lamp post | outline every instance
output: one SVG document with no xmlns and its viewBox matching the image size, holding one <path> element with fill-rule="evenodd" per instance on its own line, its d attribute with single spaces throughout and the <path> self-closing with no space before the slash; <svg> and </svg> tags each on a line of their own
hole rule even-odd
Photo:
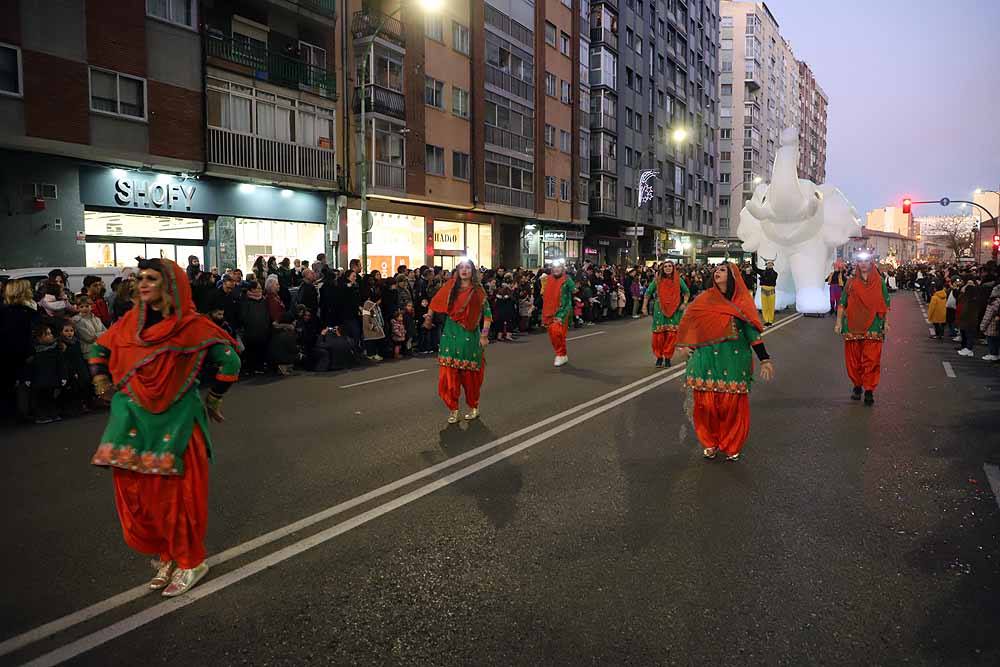
<svg viewBox="0 0 1000 667">
<path fill-rule="evenodd" d="M 359 155 L 361 162 L 361 177 L 359 186 L 361 202 L 361 254 L 362 272 L 368 273 L 367 253 L 368 235 L 373 227 L 370 223 L 368 207 L 368 176 L 371 168 L 368 156 L 366 117 L 366 95 L 368 87 L 372 87 L 374 102 L 374 81 L 370 82 L 371 68 L 374 57 L 374 45 L 387 20 L 396 16 L 401 13 L 407 0 L 401 0 L 399 6 L 389 15 L 381 14 L 370 38 L 369 48 L 365 58 L 361 82 L 360 113 L 361 150 Z M 444 0 L 419 0 L 420 7 L 427 13 L 437 13 L 442 7 Z M 375 134 L 373 129 L 373 144 Z"/>
</svg>

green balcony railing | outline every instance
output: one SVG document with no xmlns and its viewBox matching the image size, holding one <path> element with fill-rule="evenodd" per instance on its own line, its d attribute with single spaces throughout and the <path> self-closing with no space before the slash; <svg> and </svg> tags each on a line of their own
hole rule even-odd
<svg viewBox="0 0 1000 667">
<path fill-rule="evenodd" d="M 305 8 L 332 18 L 336 18 L 336 8 L 337 0 L 295 0 L 297 4 Z"/>
<path fill-rule="evenodd" d="M 210 35 L 206 37 L 205 52 L 207 57 L 215 57 L 253 69 L 255 77 L 281 86 L 298 89 L 305 88 L 321 96 L 336 99 L 336 82 L 334 74 L 326 69 L 309 64 L 301 60 L 272 50 L 257 40 Z"/>
</svg>

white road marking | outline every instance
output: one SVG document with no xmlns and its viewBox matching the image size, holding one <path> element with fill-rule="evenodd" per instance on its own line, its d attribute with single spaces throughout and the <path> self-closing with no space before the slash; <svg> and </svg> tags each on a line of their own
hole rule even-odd
<svg viewBox="0 0 1000 667">
<path fill-rule="evenodd" d="M 569 341 L 577 340 L 594 336 L 602 335 L 606 333 L 606 331 L 599 331 L 572 337 L 566 340 Z"/>
<path fill-rule="evenodd" d="M 37 666 L 59 664 L 186 606 L 346 532 L 537 444 L 683 375 L 686 364 L 681 364 L 669 373 L 650 382 L 650 375 L 467 452 L 451 458 L 227 550 L 207 559 L 209 566 L 215 566 L 287 536 L 478 455 L 596 404 L 593 410 L 566 421 L 519 444 L 445 476 L 343 522 L 204 583 L 182 596 L 162 602 L 31 661 L 26 665 Z M 148 588 L 142 585 L 0 643 L 0 656 L 15 651 L 149 594 Z M 780 321 L 762 333 L 765 337 L 801 318 L 801 313 Z M 637 387 L 636 391 L 606 403 L 610 397 L 627 392 Z"/>
<path fill-rule="evenodd" d="M 986 463 L 983 467 L 992 490 L 999 506 L 1000 506 L 1000 466 Z"/>
<path fill-rule="evenodd" d="M 955 378 L 957 377 L 951 363 L 944 360 L 942 363 L 947 377 L 951 378 Z"/>
<path fill-rule="evenodd" d="M 389 376 L 354 383 L 340 386 L 339 388 L 344 389 L 351 388 L 359 386 L 383 381 L 411 375 L 419 373 L 425 372 L 429 369 L 421 369 Z"/>
</svg>

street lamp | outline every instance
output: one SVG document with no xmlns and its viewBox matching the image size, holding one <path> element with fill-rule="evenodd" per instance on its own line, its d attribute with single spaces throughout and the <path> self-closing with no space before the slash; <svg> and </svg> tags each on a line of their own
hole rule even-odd
<svg viewBox="0 0 1000 667">
<path fill-rule="evenodd" d="M 362 272 L 368 272 L 367 255 L 368 236 L 372 228 L 369 217 L 368 204 L 368 175 L 371 168 L 368 157 L 366 118 L 366 95 L 368 85 L 374 86 L 374 82 L 369 83 L 372 62 L 374 58 L 374 45 L 387 20 L 396 16 L 401 13 L 408 0 L 400 0 L 399 4 L 391 14 L 387 15 L 381 14 L 370 39 L 369 51 L 364 60 L 364 67 L 361 82 L 362 87 L 360 99 L 360 124 L 362 148 L 360 154 L 362 168 L 360 184 L 361 210 L 361 254 Z M 438 13 L 442 8 L 444 0 L 417 0 L 416 4 L 426 13 Z M 375 135 L 373 129 L 373 141 Z"/>
</svg>

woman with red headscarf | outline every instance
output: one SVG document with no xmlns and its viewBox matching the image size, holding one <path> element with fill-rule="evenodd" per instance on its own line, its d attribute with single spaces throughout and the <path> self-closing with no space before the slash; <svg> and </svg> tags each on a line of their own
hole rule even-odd
<svg viewBox="0 0 1000 667">
<path fill-rule="evenodd" d="M 447 423 L 452 424 L 459 422 L 459 399 L 464 388 L 467 404 L 472 410 L 464 416 L 466 420 L 473 420 L 479 417 L 479 398 L 485 371 L 484 348 L 488 345 L 492 314 L 486 293 L 480 282 L 475 264 L 467 259 L 459 263 L 453 276 L 434 295 L 425 318 L 429 323 L 435 312 L 447 314 L 439 347 L 439 395 L 451 411 Z M 478 330 L 482 319 L 484 328 Z"/>
<path fill-rule="evenodd" d="M 238 377 L 240 364 L 236 340 L 210 320 L 196 312 L 186 271 L 170 259 L 139 260 L 138 303 L 93 343 L 89 357 L 97 394 L 110 402 L 110 419 L 91 463 L 112 468 L 116 505 L 126 543 L 138 552 L 152 556 L 155 573 L 148 586 L 170 598 L 189 590 L 207 573 L 204 540 L 207 523 L 208 467 L 212 449 L 206 418 L 222 422 L 222 395 Z M 207 359 L 219 367 L 213 385 L 203 404 L 198 389 L 198 374 Z"/>
<path fill-rule="evenodd" d="M 763 328 L 753 300 L 738 270 L 726 260 L 713 271 L 713 285 L 697 297 L 686 309 L 680 324 L 677 345 L 690 351 L 686 369 L 686 385 L 693 395 L 693 423 L 706 459 L 714 459 L 720 450 L 731 461 L 738 460 L 750 428 L 749 393 L 753 379 L 752 348 L 762 363 L 760 373 L 761 379 L 770 380 L 773 376 L 773 365 L 761 339 Z"/>
<path fill-rule="evenodd" d="M 661 266 L 656 280 L 652 281 L 647 289 L 643 302 L 643 312 L 647 311 L 649 301 L 653 300 L 652 346 L 656 361 L 656 367 L 669 367 L 675 350 L 678 328 L 690 294 L 689 290 L 684 280 L 678 275 L 674 262 L 667 259 Z"/>
<path fill-rule="evenodd" d="M 888 289 L 880 273 L 867 254 L 861 254 L 856 259 L 855 272 L 848 281 L 840 300 L 834 331 L 843 335 L 845 343 L 845 359 L 848 375 L 853 384 L 852 399 L 860 401 L 864 390 L 864 405 L 871 406 L 874 402 L 873 393 L 880 380 L 881 357 L 890 299 Z"/>
</svg>

